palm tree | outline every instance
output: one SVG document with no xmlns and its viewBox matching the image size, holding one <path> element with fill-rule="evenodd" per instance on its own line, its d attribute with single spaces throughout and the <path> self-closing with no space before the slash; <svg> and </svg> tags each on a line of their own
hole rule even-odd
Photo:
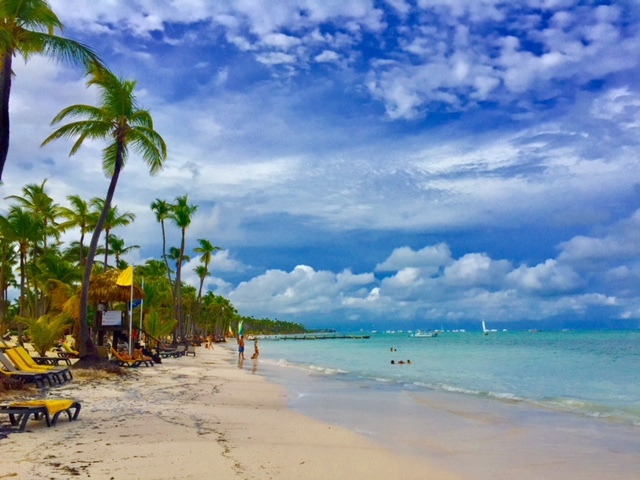
<svg viewBox="0 0 640 480">
<path fill-rule="evenodd" d="M 85 234 L 90 231 L 89 225 L 97 223 L 98 217 L 90 212 L 88 203 L 78 195 L 70 195 L 67 198 L 71 204 L 71 208 L 63 207 L 59 207 L 59 214 L 68 220 L 60 224 L 60 227 L 63 231 L 72 228 L 80 228 L 79 253 L 79 265 L 84 265 L 86 256 L 84 242 Z"/>
<path fill-rule="evenodd" d="M 14 269 L 16 265 L 18 256 L 13 242 L 10 238 L 10 234 L 12 230 L 12 225 L 5 223 L 6 219 L 0 215 L 0 330 L 4 333 L 5 323 L 7 316 L 9 303 L 8 298 L 8 289 L 15 282 Z"/>
<path fill-rule="evenodd" d="M 121 261 L 121 256 L 125 255 L 131 251 L 135 249 L 139 249 L 141 247 L 138 245 L 125 246 L 125 241 L 122 239 L 112 234 L 109 237 L 109 245 L 115 257 L 116 263 L 116 268 L 123 269 L 127 267 L 126 262 Z"/>
<path fill-rule="evenodd" d="M 108 266 L 108 260 L 110 243 L 109 240 L 111 230 L 121 226 L 126 226 L 132 223 L 136 215 L 130 212 L 126 212 L 119 214 L 118 209 L 116 205 L 112 205 L 110 208 L 103 226 L 103 230 L 105 234 L 104 269 L 107 270 Z M 102 212 L 105 207 L 105 199 L 96 197 L 91 200 L 91 205 L 95 208 L 96 212 Z"/>
<path fill-rule="evenodd" d="M 162 231 L 162 257 L 165 264 L 169 282 L 170 284 L 172 283 L 166 249 L 166 238 L 165 221 L 169 218 L 173 206 L 164 200 L 156 199 L 151 204 L 151 210 L 155 212 L 157 221 L 160 222 Z"/>
<path fill-rule="evenodd" d="M 194 252 L 201 254 L 200 260 L 203 263 L 204 269 L 207 272 L 205 276 L 210 274 L 208 267 L 211 261 L 213 254 L 217 251 L 221 250 L 221 247 L 215 246 L 207 239 L 198 239 L 199 247 L 194 248 Z M 198 274 L 201 280 L 198 293 L 198 301 L 200 304 L 202 290 L 204 281 L 204 276 Z"/>
<path fill-rule="evenodd" d="M 9 147 L 10 126 L 9 121 L 9 103 L 13 71 L 12 66 L 13 57 L 19 54 L 27 61 L 33 54 L 44 54 L 49 57 L 77 62 L 88 66 L 91 62 L 100 65 L 100 61 L 95 53 L 88 47 L 72 40 L 54 35 L 54 29 L 63 30 L 63 25 L 52 10 L 46 0 L 1 0 L 0 5 L 0 162 L 0 181 L 1 181 Z"/>
<path fill-rule="evenodd" d="M 43 242 L 43 250 L 46 251 L 47 247 L 47 238 L 52 236 L 58 239 L 61 233 L 57 226 L 56 220 L 59 216 L 59 205 L 54 202 L 53 198 L 49 196 L 45 189 L 46 179 L 40 185 L 36 184 L 29 184 L 23 187 L 23 197 L 12 195 L 4 198 L 16 200 L 19 203 L 34 215 L 40 218 L 43 222 L 44 226 L 42 242 Z"/>
<path fill-rule="evenodd" d="M 69 117 L 81 119 L 62 126 L 48 137 L 42 145 L 61 138 L 77 138 L 69 155 L 75 154 L 86 139 L 107 139 L 109 143 L 105 149 L 102 163 L 103 169 L 111 178 L 103 209 L 92 236 L 83 277 L 80 313 L 80 350 L 81 358 L 89 355 L 97 359 L 97 353 L 89 334 L 88 315 L 88 294 L 92 269 L 100 235 L 107 219 L 121 170 L 124 166 L 131 147 L 138 152 L 149 167 L 151 175 L 157 173 L 162 167 L 167 155 L 165 142 L 159 134 L 154 130 L 152 117 L 148 111 L 138 107 L 134 92 L 136 82 L 123 80 L 94 64 L 90 70 L 91 75 L 87 86 L 97 86 L 100 91 L 101 106 L 75 105 L 65 108 L 53 119 L 52 124 L 56 124 Z"/>
<path fill-rule="evenodd" d="M 176 279 L 175 283 L 176 287 L 176 318 L 178 321 L 178 333 L 181 340 L 184 338 L 184 325 L 182 317 L 181 273 L 183 260 L 185 256 L 186 232 L 191 223 L 193 214 L 197 211 L 198 206 L 188 204 L 188 195 L 176 197 L 176 203 L 171 211 L 170 218 L 177 227 L 181 229 L 181 238 L 180 255 L 177 264 Z"/>
<path fill-rule="evenodd" d="M 29 250 L 34 247 L 41 237 L 44 226 L 42 221 L 19 206 L 15 205 L 11 208 L 6 218 L 0 216 L 0 223 L 2 223 L 2 231 L 8 240 L 14 242 L 18 245 L 20 272 L 20 284 L 19 313 L 20 317 L 25 318 L 28 316 L 26 303 L 27 291 L 26 275 Z M 20 326 L 19 331 L 19 342 L 22 342 L 22 329 Z"/>
<path fill-rule="evenodd" d="M 42 221 L 43 225 L 40 238 L 34 243 L 34 248 L 32 254 L 32 265 L 36 267 L 40 253 L 46 256 L 48 246 L 47 237 L 53 237 L 57 240 L 61 236 L 61 231 L 58 227 L 56 221 L 59 215 L 59 207 L 45 190 L 46 179 L 40 184 L 28 184 L 22 188 L 23 196 L 12 195 L 4 198 L 15 200 L 24 207 L 26 211 Z M 31 276 L 33 283 L 33 294 L 35 309 L 34 316 L 41 316 L 44 312 L 44 305 L 45 300 L 41 294 L 37 276 Z"/>
</svg>

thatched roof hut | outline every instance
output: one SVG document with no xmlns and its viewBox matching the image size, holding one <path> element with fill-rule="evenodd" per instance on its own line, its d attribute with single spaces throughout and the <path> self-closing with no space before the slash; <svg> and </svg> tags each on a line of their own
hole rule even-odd
<svg viewBox="0 0 640 480">
<path fill-rule="evenodd" d="M 116 282 L 121 271 L 116 269 L 111 269 L 101 274 L 92 275 L 89 290 L 89 303 L 108 302 L 128 302 L 131 298 L 131 286 L 118 286 Z M 145 299 L 145 294 L 141 287 L 133 283 L 133 299 Z"/>
</svg>

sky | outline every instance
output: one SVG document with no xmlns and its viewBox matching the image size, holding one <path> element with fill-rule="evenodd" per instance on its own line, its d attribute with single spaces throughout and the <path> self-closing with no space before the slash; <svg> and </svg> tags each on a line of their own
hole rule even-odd
<svg viewBox="0 0 640 480">
<path fill-rule="evenodd" d="M 135 224 L 112 232 L 140 248 L 125 258 L 134 265 L 162 255 L 161 228 L 149 206 L 156 199 L 171 201 L 184 194 L 199 208 L 187 233 L 188 250 L 202 237 L 223 248 L 214 257 L 205 287 L 230 299 L 242 315 L 296 321 L 311 328 L 366 329 L 480 328 L 481 319 L 491 328 L 639 328 L 640 320 L 640 4 L 637 0 L 604 1 L 574 0 L 277 0 L 169 0 L 49 1 L 65 27 L 63 35 L 91 46 L 117 75 L 135 82 L 140 106 L 149 110 L 170 151 L 163 171 L 152 177 L 141 158 L 131 155 L 121 175 L 113 204 L 136 215 Z M 83 69 L 35 55 L 26 63 L 16 58 L 11 100 L 11 145 L 0 194 L 20 194 L 23 185 L 46 181 L 47 192 L 63 206 L 68 195 L 105 197 L 109 180 L 101 170 L 101 142 L 88 143 L 70 158 L 71 142 L 58 141 L 41 148 L 40 143 L 54 130 L 49 121 L 63 108 L 73 104 L 97 104 L 97 91 L 87 88 Z M 194 253 L 184 268 L 185 281 L 197 287 Z M 168 225 L 169 244 L 179 246 L 179 229 Z M 0 200 L 0 213 L 6 212 L 8 201 Z"/>
</svg>

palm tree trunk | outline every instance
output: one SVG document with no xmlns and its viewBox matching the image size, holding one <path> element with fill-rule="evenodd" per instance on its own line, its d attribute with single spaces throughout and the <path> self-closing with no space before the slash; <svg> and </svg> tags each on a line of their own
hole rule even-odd
<svg viewBox="0 0 640 480">
<path fill-rule="evenodd" d="M 109 241 L 108 243 L 109 237 L 109 229 L 105 229 L 105 246 L 104 267 L 104 271 L 106 272 L 108 267 L 107 264 L 108 264 L 109 246 Z M 106 221 L 106 216 L 105 219 Z"/>
<path fill-rule="evenodd" d="M 177 317 L 178 315 L 178 329 L 181 342 L 184 340 L 184 327 L 182 315 L 182 302 L 181 279 L 182 262 L 184 257 L 186 231 L 184 227 L 182 230 L 181 246 L 179 259 L 177 268 L 176 281 Z"/>
<path fill-rule="evenodd" d="M 0 114 L 0 181 L 2 180 L 2 176 L 8 152 L 9 146 L 10 127 L 9 120 L 9 104 L 12 76 L 12 53 L 9 49 L 4 55 L 2 59 L 2 70 L 0 73 L 0 93 L 1 97 Z"/>
<path fill-rule="evenodd" d="M 79 351 L 81 359 L 86 356 L 94 357 L 98 356 L 97 350 L 94 345 L 89 331 L 88 318 L 88 295 L 93 264 L 97 249 L 100 236 L 108 215 L 117 184 L 122 165 L 122 157 L 119 149 L 113 175 L 110 182 L 104 205 L 103 210 L 93 233 L 86 262 L 83 278 L 81 301 L 80 326 L 80 334 Z"/>
</svg>

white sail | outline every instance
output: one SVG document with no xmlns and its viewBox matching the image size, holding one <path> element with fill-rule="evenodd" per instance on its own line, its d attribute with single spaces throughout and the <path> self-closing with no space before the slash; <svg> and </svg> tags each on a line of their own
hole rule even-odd
<svg viewBox="0 0 640 480">
<path fill-rule="evenodd" d="M 489 332 L 486 327 L 485 322 L 486 321 L 482 321 L 482 325 L 483 333 L 486 335 L 488 335 Z"/>
</svg>

